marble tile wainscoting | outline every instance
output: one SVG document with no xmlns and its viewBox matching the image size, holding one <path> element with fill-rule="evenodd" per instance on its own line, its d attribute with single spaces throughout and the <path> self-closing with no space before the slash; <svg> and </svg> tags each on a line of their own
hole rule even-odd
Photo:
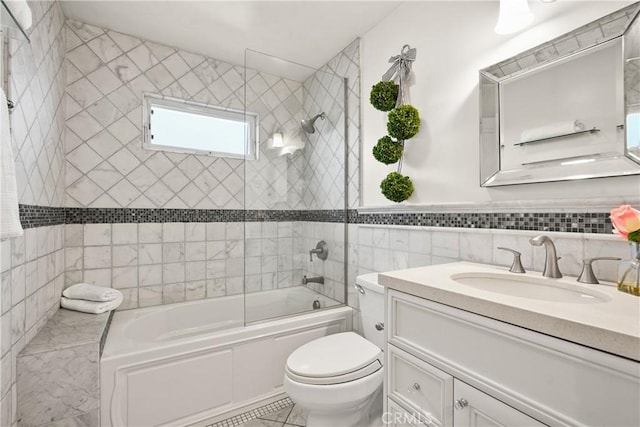
<svg viewBox="0 0 640 427">
<path fill-rule="evenodd" d="M 238 294 L 272 289 L 300 285 L 302 277 L 301 257 L 297 256 L 301 250 L 302 224 L 294 222 L 217 222 L 209 223 L 78 224 L 67 224 L 65 231 L 66 286 L 80 281 L 119 289 L 125 297 L 121 310 Z"/>
<path fill-rule="evenodd" d="M 2 312 L 0 337 L 2 358 L 0 360 L 0 388 L 3 392 L 0 425 L 9 426 L 17 422 L 17 391 L 16 382 L 17 378 L 16 357 L 26 345 L 58 310 L 61 293 L 64 288 L 64 254 L 63 243 L 64 225 L 51 226 L 26 229 L 24 236 L 0 242 L 0 277 Z"/>
<path fill-rule="evenodd" d="M 543 248 L 531 246 L 529 238 L 543 233 L 553 239 L 560 257 L 559 264 L 562 273 L 567 276 L 579 276 L 583 259 L 604 256 L 627 258 L 629 250 L 628 242 L 610 233 L 610 224 L 603 213 L 601 222 L 604 228 L 597 228 L 601 232 L 560 232 L 508 229 L 488 229 L 449 227 L 434 227 L 395 225 L 349 224 L 348 263 L 348 304 L 354 308 L 354 329 L 359 330 L 359 319 L 357 293 L 353 286 L 356 275 L 417 267 L 457 261 L 466 261 L 499 265 L 507 267 L 511 265 L 513 255 L 497 249 L 498 246 L 512 248 L 522 253 L 522 262 L 526 270 L 543 271 L 545 252 Z M 615 282 L 617 275 L 617 261 L 603 261 L 592 264 L 595 274 L 602 281 Z"/>
<path fill-rule="evenodd" d="M 628 256 L 628 243 L 617 236 L 599 233 L 577 233 L 518 230 L 479 229 L 370 225 L 350 225 L 352 238 L 357 238 L 357 243 L 351 242 L 353 250 L 351 257 L 357 257 L 357 274 L 395 270 L 458 261 L 468 261 L 506 266 L 510 266 L 513 258 L 511 254 L 497 249 L 497 247 L 507 247 L 520 251 L 523 265 L 527 270 L 542 271 L 544 266 L 545 258 L 544 248 L 533 247 L 528 240 L 532 237 L 542 234 L 548 235 L 553 240 L 560 258 L 559 265 L 563 274 L 569 276 L 578 276 L 581 270 L 583 259 L 600 256 L 615 256 L 623 258 Z M 616 261 L 604 261 L 593 264 L 594 271 L 599 280 L 616 281 L 617 267 Z"/>
<path fill-rule="evenodd" d="M 431 221 L 428 214 L 416 214 L 391 216 L 349 212 L 347 264 L 345 269 L 345 227 L 339 216 L 317 221 L 294 220 L 312 215 L 314 211 L 277 211 L 279 220 L 260 221 L 236 219 L 232 222 L 197 223 L 67 224 L 65 236 L 66 284 L 84 281 L 122 289 L 126 299 L 121 309 L 141 307 L 301 285 L 302 275 L 325 277 L 325 285 L 310 283 L 307 287 L 343 303 L 345 274 L 347 279 L 348 304 L 357 309 L 357 296 L 353 287 L 357 275 L 375 271 L 386 271 L 463 260 L 509 266 L 511 262 L 510 254 L 496 250 L 497 246 L 511 247 L 521 252 L 526 269 L 541 271 L 544 263 L 544 250 L 532 247 L 528 239 L 541 232 L 517 228 L 569 229 L 576 232 L 543 232 L 552 236 L 562 257 L 560 266 L 565 275 L 578 276 L 583 258 L 597 256 L 626 256 L 627 243 L 609 234 L 611 226 L 604 214 L 551 214 L 544 217 L 543 223 L 531 224 L 519 215 L 487 212 L 474 226 L 497 228 L 429 227 L 417 225 Z M 595 273 L 603 280 L 615 280 L 616 262 L 594 263 Z M 309 260 L 309 251 L 321 239 L 329 244 L 329 258 L 325 261 Z M 460 216 L 452 213 L 439 215 L 437 221 L 443 225 L 459 222 Z M 359 326 L 357 312 L 353 324 Z"/>
</svg>

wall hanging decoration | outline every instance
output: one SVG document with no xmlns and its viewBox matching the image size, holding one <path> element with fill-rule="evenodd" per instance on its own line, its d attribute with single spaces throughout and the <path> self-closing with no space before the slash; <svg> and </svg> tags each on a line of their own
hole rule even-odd
<svg viewBox="0 0 640 427">
<path fill-rule="evenodd" d="M 413 184 L 409 177 L 397 172 L 390 172 L 387 176 L 381 183 L 380 185 L 383 195 L 390 200 L 399 203 L 409 198 L 412 194 L 414 190 Z"/>
<path fill-rule="evenodd" d="M 398 141 L 394 141 L 390 136 L 386 136 L 380 139 L 379 139 L 377 144 L 373 148 L 373 155 L 378 161 L 387 165 L 395 163 L 399 161 L 402 156 L 403 152 L 403 146 Z"/>
<path fill-rule="evenodd" d="M 388 112 L 387 135 L 379 139 L 377 144 L 373 148 L 373 155 L 378 161 L 387 165 L 398 163 L 397 171 L 389 173 L 380 185 L 383 195 L 389 200 L 399 203 L 406 200 L 413 194 L 414 188 L 411 180 L 408 176 L 402 175 L 402 163 L 405 141 L 415 136 L 420 128 L 420 118 L 418 110 L 414 107 L 405 103 L 408 94 L 407 83 L 411 74 L 412 63 L 415 59 L 417 51 L 408 45 L 404 45 L 399 55 L 391 57 L 389 61 L 392 65 L 382 77 L 382 80 L 373 86 L 370 93 L 370 103 L 379 111 Z"/>
<path fill-rule="evenodd" d="M 381 81 L 373 86 L 370 95 L 370 103 L 379 111 L 387 112 L 393 109 L 396 105 L 399 93 L 399 85 L 392 81 Z"/>
</svg>

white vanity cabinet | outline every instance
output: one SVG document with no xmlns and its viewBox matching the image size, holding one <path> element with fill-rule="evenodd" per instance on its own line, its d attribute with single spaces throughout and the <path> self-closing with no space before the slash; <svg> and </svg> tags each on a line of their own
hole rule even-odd
<svg viewBox="0 0 640 427">
<path fill-rule="evenodd" d="M 454 380 L 454 420 L 453 425 L 456 427 L 498 427 L 502 426 L 514 427 L 518 426 L 527 427 L 543 426 L 545 425 L 521 412 L 490 396 L 458 380 Z"/>
<path fill-rule="evenodd" d="M 390 425 L 473 426 L 534 426 L 539 425 L 640 426 L 640 364 L 635 361 L 583 346 L 411 295 L 388 288 L 386 298 L 386 391 L 387 417 L 394 417 Z"/>
<path fill-rule="evenodd" d="M 471 427 L 476 426 L 507 426 L 511 427 L 520 426 L 526 427 L 543 426 L 543 424 L 496 399 L 456 379 L 451 375 L 392 345 L 388 345 L 387 378 L 389 401 L 389 409 L 386 416 L 392 425 L 439 426 Z M 401 408 L 406 407 L 408 411 Z"/>
</svg>

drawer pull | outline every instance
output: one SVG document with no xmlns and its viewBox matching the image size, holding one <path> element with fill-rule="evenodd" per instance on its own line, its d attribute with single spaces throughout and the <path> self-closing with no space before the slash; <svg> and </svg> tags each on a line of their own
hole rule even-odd
<svg viewBox="0 0 640 427">
<path fill-rule="evenodd" d="M 416 382 L 410 388 L 409 386 L 408 392 L 410 393 L 414 391 L 419 391 L 421 388 L 420 384 Z"/>
<path fill-rule="evenodd" d="M 376 323 L 375 326 L 376 330 L 380 331 L 384 330 L 384 323 L 380 322 Z"/>
<path fill-rule="evenodd" d="M 468 406 L 468 402 L 466 399 L 462 398 L 456 400 L 454 404 L 455 409 L 457 410 L 461 410 Z"/>
</svg>

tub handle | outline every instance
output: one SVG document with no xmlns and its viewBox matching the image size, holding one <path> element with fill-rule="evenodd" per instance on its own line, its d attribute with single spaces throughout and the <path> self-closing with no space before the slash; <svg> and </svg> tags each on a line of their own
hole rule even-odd
<svg viewBox="0 0 640 427">
<path fill-rule="evenodd" d="M 365 290 L 361 285 L 357 284 L 355 286 L 356 290 L 357 289 L 360 294 L 365 295 Z"/>
</svg>

